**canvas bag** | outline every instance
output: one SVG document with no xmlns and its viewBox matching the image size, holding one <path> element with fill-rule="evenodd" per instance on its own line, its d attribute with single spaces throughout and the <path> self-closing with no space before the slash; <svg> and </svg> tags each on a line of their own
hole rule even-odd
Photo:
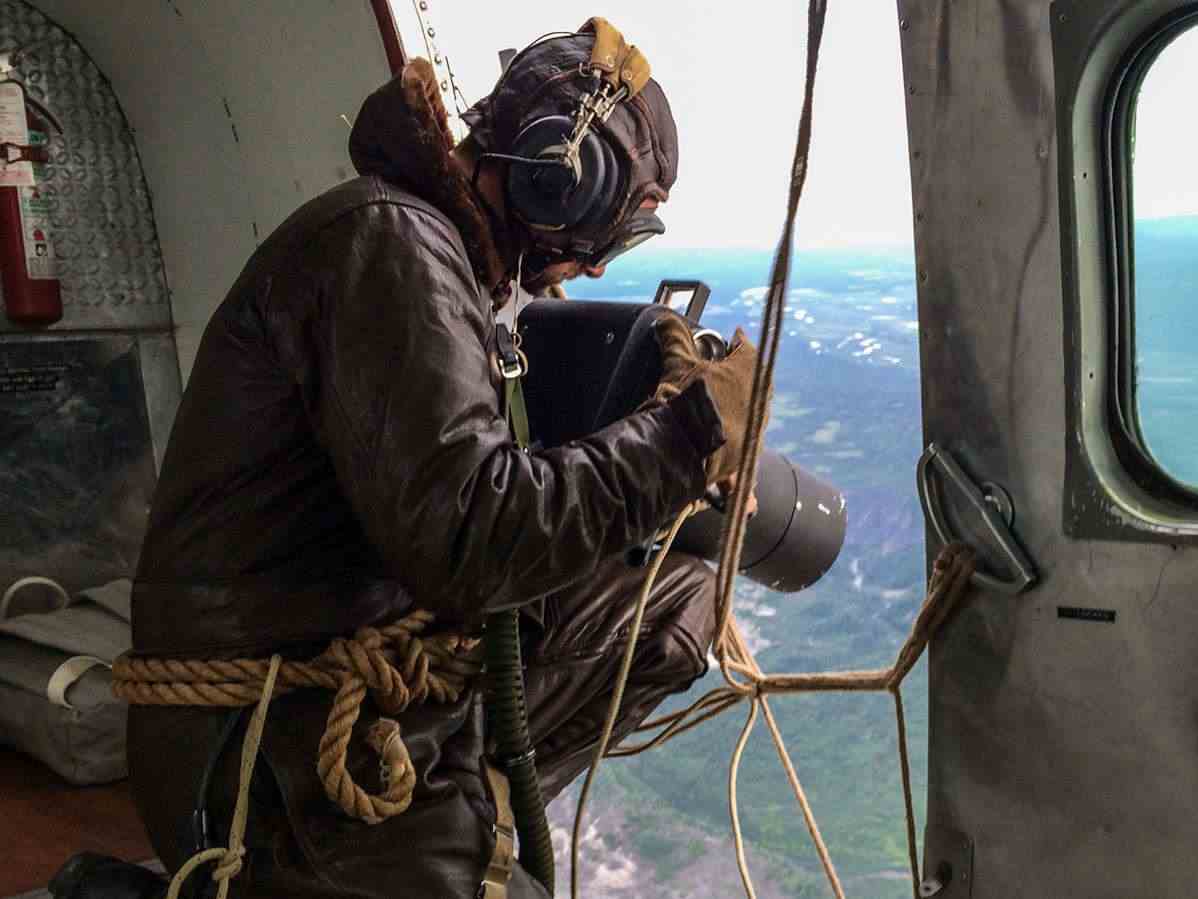
<svg viewBox="0 0 1198 899">
<path fill-rule="evenodd" d="M 125 731 L 128 706 L 112 694 L 110 666 L 116 657 L 131 648 L 131 580 L 123 579 L 82 591 L 65 607 L 0 620 L 0 745 L 11 747 L 37 758 L 71 783 L 82 785 L 115 781 L 127 776 Z"/>
</svg>

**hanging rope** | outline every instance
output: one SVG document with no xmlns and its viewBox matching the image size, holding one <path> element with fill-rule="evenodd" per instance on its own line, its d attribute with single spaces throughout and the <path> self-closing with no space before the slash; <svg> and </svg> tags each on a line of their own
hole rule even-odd
<svg viewBox="0 0 1198 899">
<path fill-rule="evenodd" d="M 738 868 L 747 897 L 756 896 L 746 859 L 738 806 L 737 782 L 741 757 L 759 714 L 764 718 L 833 893 L 839 899 L 846 895 L 767 698 L 768 694 L 831 691 L 887 691 L 894 697 L 896 723 L 913 894 L 918 899 L 920 878 L 916 839 L 916 830 L 901 683 L 964 594 L 974 567 L 973 553 L 960 543 L 945 547 L 935 561 L 926 599 L 892 667 L 875 670 L 766 675 L 753 657 L 733 615 L 734 589 L 748 523 L 748 508 L 766 428 L 784 317 L 797 208 L 806 180 L 810 150 L 814 86 L 826 14 L 826 0 L 809 0 L 805 92 L 798 130 L 784 230 L 774 258 L 750 400 L 745 444 L 723 533 L 717 583 L 717 630 L 713 646 L 725 683 L 678 712 L 645 722 L 636 732 L 657 734 L 642 744 L 615 748 L 611 756 L 626 756 L 652 749 L 747 700 L 749 711 L 730 760 L 728 798 Z M 604 730 L 583 789 L 574 826 L 572 896 L 577 899 L 578 838 L 588 789 L 606 749 L 612 723 L 617 715 L 629 666 L 622 667 Z M 655 565 L 639 598 L 637 613 L 641 612 L 658 570 Z M 632 658 L 637 633 L 633 628 L 624 658 Z M 672 533 L 676 532 L 685 516 L 676 521 Z"/>
<path fill-rule="evenodd" d="M 352 639 L 335 639 L 324 653 L 309 662 L 281 662 L 274 694 L 279 695 L 301 688 L 322 688 L 336 691 L 320 744 L 317 768 L 327 796 L 348 814 L 372 825 L 402 812 L 410 805 L 416 776 L 397 721 L 381 717 L 367 734 L 367 741 L 378 755 L 385 776 L 382 794 L 369 794 L 353 780 L 346 767 L 349 744 L 364 699 L 369 692 L 384 715 L 399 715 L 411 704 L 429 701 L 448 703 L 456 701 L 482 667 L 476 653 L 477 641 L 452 634 L 423 635 L 434 619 L 432 614 L 421 609 L 384 628 L 361 627 Z M 113 666 L 113 693 L 132 704 L 235 707 L 258 703 L 264 694 L 272 662 L 255 659 L 216 661 L 137 658 L 121 656 Z"/>
<path fill-rule="evenodd" d="M 680 529 L 688 518 L 702 507 L 703 503 L 693 503 L 680 513 L 665 537 L 661 547 L 654 559 L 637 600 L 633 619 L 628 629 L 631 636 L 625 650 L 617 676 L 612 700 L 588 772 L 581 790 L 574 821 L 571 844 L 571 897 L 578 898 L 580 872 L 579 857 L 581 828 L 589 793 L 600 763 L 607 751 L 631 669 L 636 645 L 636 636 L 640 630 L 649 595 L 663 563 Z"/>
<path fill-rule="evenodd" d="M 276 655 L 270 659 L 263 681 L 259 698 L 244 739 L 240 770 L 239 788 L 230 830 L 229 846 L 225 848 L 216 847 L 198 852 L 182 865 L 171 880 L 166 899 L 177 899 L 184 883 L 200 865 L 210 862 L 217 862 L 211 876 L 218 885 L 216 899 L 226 899 L 230 881 L 240 873 L 245 850 L 243 841 L 248 817 L 249 790 L 267 711 L 280 669 L 281 657 Z"/>
<path fill-rule="evenodd" d="M 728 685 L 714 689 L 686 709 L 645 722 L 636 732 L 660 732 L 640 745 L 622 746 L 610 754 L 614 756 L 633 755 L 653 748 L 747 698 L 752 706 L 738 745 L 742 746 L 753 726 L 759 705 L 802 812 L 814 845 L 834 894 L 840 899 L 845 895 L 815 818 L 787 750 L 767 698 L 770 693 L 885 691 L 894 696 L 911 874 L 916 891 L 920 880 L 916 844 L 916 834 L 905 721 L 900 690 L 902 681 L 917 662 L 928 643 L 963 596 L 974 568 L 973 551 L 958 543 L 945 548 L 934 563 L 928 595 L 894 664 L 887 669 L 793 674 L 764 674 L 755 662 L 734 619 L 728 628 L 729 643 L 717 651 Z M 735 806 L 739 753 L 734 753 L 730 770 L 729 794 L 739 867 L 747 895 L 756 896 L 743 859 L 743 839 Z M 745 678 L 744 682 L 728 674 L 731 670 Z"/>
<path fill-rule="evenodd" d="M 953 544 L 943 549 L 934 563 L 928 594 L 893 665 L 885 669 L 789 674 L 764 674 L 756 663 L 734 618 L 728 624 L 726 644 L 715 648 L 727 685 L 715 688 L 684 709 L 646 721 L 633 732 L 654 735 L 640 744 L 621 745 L 606 754 L 610 757 L 632 756 L 654 748 L 748 699 L 751 708 L 732 755 L 729 777 L 729 803 L 738 867 L 748 897 L 756 896 L 744 857 L 744 845 L 737 803 L 737 779 L 742 752 L 759 713 L 765 720 L 827 878 L 837 899 L 844 899 L 845 894 L 805 792 L 786 748 L 767 696 L 774 693 L 827 692 L 889 692 L 894 696 L 898 747 L 904 798 L 910 869 L 917 899 L 920 876 L 917 855 L 916 831 L 905 720 L 900 685 L 967 590 L 974 567 L 973 551 L 961 544 Z"/>
</svg>

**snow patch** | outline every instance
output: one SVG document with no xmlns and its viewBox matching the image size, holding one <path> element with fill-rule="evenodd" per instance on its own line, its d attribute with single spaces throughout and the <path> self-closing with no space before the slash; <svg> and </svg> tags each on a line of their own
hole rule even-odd
<svg viewBox="0 0 1198 899">
<path fill-rule="evenodd" d="M 810 439 L 812 442 L 820 444 L 828 444 L 833 443 L 842 427 L 842 423 L 837 420 L 827 421 L 822 427 L 817 429 Z"/>
</svg>

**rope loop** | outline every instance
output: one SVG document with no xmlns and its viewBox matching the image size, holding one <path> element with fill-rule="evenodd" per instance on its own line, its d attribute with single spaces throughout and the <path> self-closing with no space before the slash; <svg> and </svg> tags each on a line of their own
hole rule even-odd
<svg viewBox="0 0 1198 899">
<path fill-rule="evenodd" d="M 380 718 L 368 732 L 366 742 L 379 757 L 381 792 L 373 795 L 356 783 L 346 768 L 353 728 L 368 694 L 385 716 L 398 716 L 412 704 L 432 701 L 443 704 L 458 701 L 480 670 L 479 640 L 456 634 L 424 635 L 435 620 L 432 612 L 420 609 L 384 627 L 361 627 L 349 638 L 335 638 L 321 655 L 309 661 L 278 663 L 275 696 L 297 689 L 317 687 L 335 692 L 321 740 L 316 767 L 327 796 L 346 813 L 372 825 L 402 812 L 410 806 L 417 776 L 398 724 L 392 717 Z M 113 665 L 113 692 L 132 704 L 236 707 L 258 703 L 270 678 L 271 663 L 261 659 L 215 660 L 173 660 L 121 656 Z M 226 856 L 223 849 L 217 871 L 232 877 L 241 869 L 240 855 Z"/>
</svg>

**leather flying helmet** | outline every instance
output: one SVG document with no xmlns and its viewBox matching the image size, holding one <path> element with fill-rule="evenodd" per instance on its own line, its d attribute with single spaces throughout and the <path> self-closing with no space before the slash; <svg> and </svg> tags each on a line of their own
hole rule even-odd
<svg viewBox="0 0 1198 899">
<path fill-rule="evenodd" d="M 575 34 L 554 34 L 538 40 L 514 57 L 490 94 L 462 115 L 482 151 L 510 157 L 505 189 L 509 210 L 533 235 L 534 253 L 577 258 L 599 266 L 665 228 L 654 214 L 637 208 L 647 199 L 666 200 L 677 172 L 677 131 L 668 103 L 639 50 L 626 44 L 619 32 L 603 19 L 592 18 Z"/>
</svg>

